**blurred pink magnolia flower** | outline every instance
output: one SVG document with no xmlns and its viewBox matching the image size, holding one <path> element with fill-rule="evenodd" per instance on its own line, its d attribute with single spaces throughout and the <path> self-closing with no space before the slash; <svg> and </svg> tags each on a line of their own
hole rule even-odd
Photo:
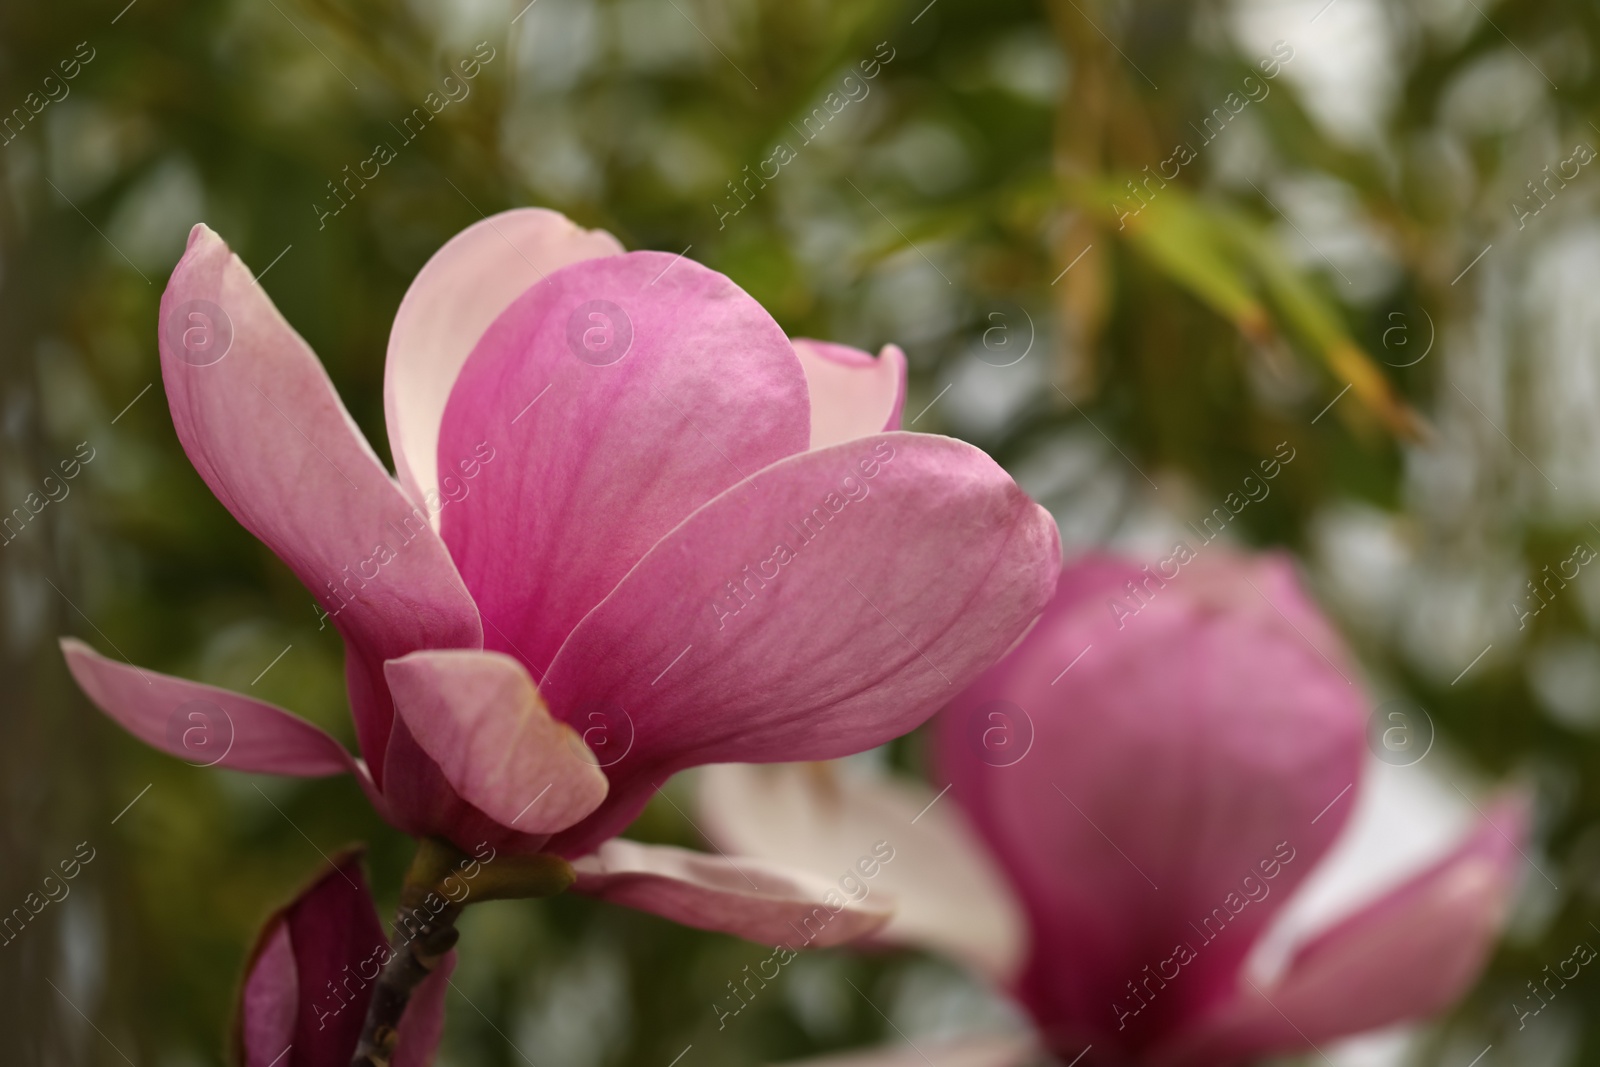
<svg viewBox="0 0 1600 1067">
<path fill-rule="evenodd" d="M 1357 670 L 1282 558 L 1201 558 L 1167 581 L 1123 560 L 1096 555 L 1064 568 L 1055 601 L 1017 650 L 971 685 L 937 721 L 933 744 L 938 783 L 951 782 L 951 800 L 919 785 L 842 772 L 831 778 L 802 767 L 713 767 L 702 770 L 701 823 L 722 847 L 823 872 L 845 865 L 865 841 L 889 840 L 898 853 L 875 887 L 899 905 L 878 939 L 932 947 L 958 958 L 1005 989 L 1033 1021 L 1031 1036 L 973 1039 L 935 1049 L 838 1057 L 837 1063 L 937 1062 L 942 1067 L 1010 1067 L 1046 1051 L 1067 1063 L 1220 1067 L 1438 1013 L 1467 991 L 1486 959 L 1508 906 L 1526 822 L 1523 802 L 1507 798 L 1484 814 L 1420 766 L 1362 765 L 1368 708 L 1354 682 Z"/>
<path fill-rule="evenodd" d="M 946 437 L 898 432 L 905 357 L 891 345 L 878 358 L 840 346 L 788 338 L 762 307 L 724 276 L 678 256 L 623 250 L 611 236 L 530 208 L 486 218 L 453 238 L 422 269 L 400 305 L 388 344 L 384 409 L 399 481 L 389 475 L 340 402 L 321 364 L 219 237 L 198 225 L 161 301 L 161 369 L 177 434 L 194 466 L 220 501 L 310 588 L 344 639 L 349 696 L 362 758 L 294 714 L 248 696 L 132 667 L 63 640 L 74 678 L 105 712 L 148 743 L 196 763 L 298 777 L 353 773 L 382 817 L 409 834 L 573 860 L 578 890 L 695 925 L 769 941 L 815 905 L 827 881 L 704 854 L 613 839 L 671 774 L 698 763 L 833 758 L 875 746 L 916 726 L 1003 653 L 1048 603 L 1060 564 L 1056 526 L 987 455 Z M 829 927 L 830 942 L 860 935 L 886 921 L 883 910 L 860 908 Z"/>
</svg>

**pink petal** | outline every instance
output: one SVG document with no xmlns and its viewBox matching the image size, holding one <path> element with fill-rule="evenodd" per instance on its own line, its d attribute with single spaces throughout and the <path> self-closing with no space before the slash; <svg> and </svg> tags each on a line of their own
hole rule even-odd
<svg viewBox="0 0 1600 1067">
<path fill-rule="evenodd" d="M 443 837 L 469 853 L 484 844 L 518 853 L 539 851 L 550 835 L 524 833 L 487 814 L 463 798 L 433 759 L 416 740 L 404 716 L 397 716 L 391 733 L 384 766 L 386 780 L 405 784 L 390 796 L 391 823 L 415 837 Z"/>
<path fill-rule="evenodd" d="M 1011 979 L 1023 956 L 1025 929 L 1021 913 L 1003 876 L 954 803 L 912 780 L 856 772 L 845 764 L 722 764 L 699 769 L 698 823 L 720 849 L 827 876 L 852 878 L 871 894 L 884 893 L 896 903 L 894 917 L 877 938 L 889 942 L 918 945 L 949 954 L 1003 984 Z"/>
<path fill-rule="evenodd" d="M 220 688 L 143 669 L 106 658 L 75 638 L 63 638 L 60 644 L 70 672 L 92 702 L 132 734 L 152 746 L 195 765 L 225 767 L 240 771 L 302 777 L 319 777 L 350 772 L 355 775 L 381 812 L 383 807 L 364 766 L 350 756 L 334 738 L 284 709 Z"/>
<path fill-rule="evenodd" d="M 599 811 L 551 845 L 566 855 L 578 855 L 621 830 L 669 773 L 695 764 L 833 758 L 873 747 L 914 728 L 1007 649 L 1045 605 L 1054 586 L 1060 552 L 1055 523 L 983 452 L 948 438 L 896 432 L 786 458 L 706 505 L 663 540 L 576 629 L 553 663 L 541 690 L 557 717 L 574 724 L 620 719 L 633 744 L 603 761 L 613 788 Z"/>
<path fill-rule="evenodd" d="M 198 766 L 221 766 L 243 771 L 310 777 L 352 772 L 381 816 L 413 836 L 443 836 L 470 850 L 483 841 L 524 852 L 542 845 L 546 837 L 511 830 L 462 799 L 433 760 L 417 744 L 402 719 L 392 731 L 385 755 L 385 779 L 391 783 L 390 795 L 381 795 L 364 763 L 351 757 L 336 740 L 287 711 L 233 692 L 145 670 L 102 657 L 77 640 L 68 638 L 61 642 L 70 671 L 93 702 L 141 740 Z"/>
<path fill-rule="evenodd" d="M 331 867 L 285 908 L 269 918 L 247 965 L 236 1034 L 244 1067 L 349 1067 L 373 993 L 373 979 L 391 951 L 361 868 L 359 849 L 335 855 Z M 443 1027 L 443 995 L 456 958 L 451 951 L 416 989 L 400 1020 L 396 1067 L 425 1067 L 432 1062 Z"/>
<path fill-rule="evenodd" d="M 797 338 L 792 343 L 804 370 L 811 401 L 811 449 L 816 449 L 877 433 L 899 429 L 905 397 L 906 359 L 898 345 L 886 345 L 877 358 L 848 346 Z"/>
<path fill-rule="evenodd" d="M 526 671 L 513 658 L 497 653 L 466 650 L 421 651 L 385 664 L 398 712 L 416 741 L 463 799 L 502 824 L 526 833 L 550 833 L 568 827 L 594 810 L 606 796 L 607 780 L 587 746 L 571 728 L 552 719 Z"/>
<path fill-rule="evenodd" d="M 1034 931 L 1034 953 L 1017 991 L 1058 1049 L 1089 1041 L 1130 1054 L 1225 994 L 1258 933 L 1328 848 L 1350 808 L 1334 802 L 1359 778 L 1367 709 L 1346 657 L 1280 557 L 1248 560 L 1205 547 L 1174 576 L 1147 578 L 1137 565 L 1094 556 L 1063 569 L 1060 591 L 1042 620 L 1007 659 L 967 690 L 939 720 L 938 765 L 1020 893 Z M 1173 957 L 1180 944 L 1196 955 L 1123 1032 L 1116 1005 L 1139 1006 L 1127 985 Z"/>
<path fill-rule="evenodd" d="M 489 647 L 519 656 L 542 684 L 541 674 L 568 633 L 662 536 L 714 495 L 781 457 L 806 450 L 809 421 L 804 376 L 787 338 L 767 313 L 728 279 L 689 260 L 658 253 L 633 253 L 574 264 L 524 293 L 488 330 L 462 371 L 447 406 L 440 441 L 441 463 L 494 451 L 442 512 L 442 530 L 486 621 Z"/>
<path fill-rule="evenodd" d="M 1300 950 L 1279 982 L 1262 985 L 1242 981 L 1234 996 L 1199 1021 L 1161 1058 L 1162 1063 L 1202 1065 L 1305 1049 L 1317 1043 L 1439 1013 L 1464 994 L 1479 975 L 1498 934 L 1523 860 L 1519 850 L 1527 835 L 1526 805 L 1510 800 L 1493 809 L 1455 853 L 1334 926 Z"/>
<path fill-rule="evenodd" d="M 414 506 L 382 466 L 342 405 L 320 363 L 221 239 L 199 224 L 162 297 L 160 340 L 163 376 L 176 431 L 192 463 L 220 501 L 287 564 L 331 614 L 351 653 L 347 671 L 361 749 L 379 770 L 392 712 L 380 667 L 384 661 L 423 647 L 479 647 L 482 633 L 475 608 L 425 510 Z"/>
<path fill-rule="evenodd" d="M 881 1047 L 797 1061 L 787 1061 L 780 1067 L 1019 1067 L 1048 1061 L 1031 1034 L 982 1036 L 942 1041 L 919 1038 L 915 1044 Z"/>
<path fill-rule="evenodd" d="M 556 211 L 521 207 L 486 218 L 457 234 L 432 256 L 413 281 L 398 310 L 390 334 L 384 384 L 385 414 L 391 447 L 400 480 L 415 501 L 421 504 L 440 490 L 437 460 L 440 425 L 448 398 L 461 369 L 482 333 L 520 294 L 561 267 L 583 260 L 619 254 L 624 250 L 608 232 L 582 230 Z"/>
<path fill-rule="evenodd" d="M 279 1067 L 345 1067 L 352 1057 L 371 994 L 371 985 L 357 975 L 345 989 L 338 989 L 347 964 L 353 970 L 385 941 L 360 864 L 360 852 L 355 850 L 336 855 L 333 865 L 284 909 L 270 917 L 246 969 L 238 1028 L 246 1067 L 263 1067 L 276 1061 Z"/>
<path fill-rule="evenodd" d="M 881 928 L 892 913 L 892 906 L 883 900 L 851 901 L 836 883 L 808 873 L 795 872 L 756 860 L 722 858 L 679 848 L 612 839 L 593 854 L 574 861 L 577 892 L 661 916 L 695 928 L 724 932 L 769 945 L 783 944 L 792 949 L 836 945 L 865 936 Z"/>
<path fill-rule="evenodd" d="M 398 1043 L 392 1067 L 429 1067 L 433 1062 L 444 1031 L 445 999 L 450 984 L 449 979 L 457 964 L 457 953 L 452 949 L 414 991 L 402 1016 L 398 1030 Z"/>
<path fill-rule="evenodd" d="M 238 1022 L 245 1067 L 273 1067 L 284 1060 L 283 1052 L 292 1046 L 299 1001 L 299 987 L 294 955 L 287 924 L 275 919 L 264 934 L 243 986 Z"/>
<path fill-rule="evenodd" d="M 1452 784 L 1462 773 L 1447 765 L 1448 755 L 1437 753 L 1411 766 L 1387 764 L 1370 753 L 1364 760 L 1359 785 L 1339 803 L 1349 803 L 1350 813 L 1333 848 L 1322 857 L 1311 874 L 1275 915 L 1254 944 L 1244 966 L 1258 983 L 1276 982 L 1298 949 L 1345 917 L 1452 854 L 1483 818 L 1473 801 Z M 1396 720 L 1384 718 L 1383 725 L 1392 726 Z"/>
</svg>

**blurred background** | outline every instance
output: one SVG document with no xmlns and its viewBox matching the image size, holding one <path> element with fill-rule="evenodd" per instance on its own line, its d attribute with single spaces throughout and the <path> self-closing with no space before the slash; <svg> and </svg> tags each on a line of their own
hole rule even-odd
<svg viewBox="0 0 1600 1067">
<path fill-rule="evenodd" d="M 913 375 L 905 422 L 988 448 L 1057 517 L 1069 547 L 1101 543 L 1161 555 L 1285 441 L 1296 457 L 1226 537 L 1292 551 L 1364 660 L 1374 701 L 1408 699 L 1437 726 L 1439 751 L 1485 780 L 1516 775 L 1538 795 L 1538 861 L 1505 941 L 1475 995 L 1438 1026 L 1328 1052 L 1343 1063 L 1394 1062 L 1497 1065 L 1600 1064 L 1600 980 L 1589 974 L 1521 1031 L 1509 1007 L 1528 979 L 1590 937 L 1600 888 L 1600 566 L 1537 599 L 1528 586 L 1600 539 L 1600 70 L 1600 9 L 1574 0 L 1057 0 L 468 0 L 385 5 L 366 0 L 66 0 L 0 7 L 0 513 L 10 514 L 54 472 L 76 467 L 65 493 L 5 529 L 0 566 L 5 691 L 0 721 L 0 910 L 19 904 L 61 860 L 92 855 L 69 892 L 0 950 L 0 1027 L 13 1064 L 220 1064 L 238 975 L 258 923 L 343 844 L 364 840 L 386 914 L 410 845 L 374 818 L 353 782 L 262 779 L 187 766 L 142 746 L 90 707 L 65 674 L 55 639 L 69 633 L 138 664 L 246 691 L 298 711 L 351 743 L 337 638 L 290 573 L 213 499 L 177 445 L 159 380 L 156 303 L 191 225 L 204 219 L 227 239 L 322 358 L 366 437 L 384 453 L 380 383 L 388 325 L 410 278 L 439 244 L 486 212 L 535 203 L 614 232 L 627 247 L 682 252 L 733 277 L 794 334 L 907 349 Z M 950 965 L 916 953 L 806 953 L 777 988 L 719 1033 L 711 1004 L 729 978 L 770 950 L 579 899 L 469 910 L 442 1064 L 655 1067 L 760 1063 L 991 1023 L 1005 1012 Z M 480 72 L 409 144 L 396 128 L 461 61 L 476 56 Z M 650 807 L 633 836 L 695 845 L 680 802 Z M 355 198 L 331 191 L 383 141 L 397 150 Z M 915 736 L 880 755 L 915 769 Z"/>
</svg>

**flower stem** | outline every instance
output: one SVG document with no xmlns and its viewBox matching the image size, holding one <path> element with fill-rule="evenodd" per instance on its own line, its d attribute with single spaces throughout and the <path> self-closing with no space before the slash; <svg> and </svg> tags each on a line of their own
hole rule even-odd
<svg viewBox="0 0 1600 1067">
<path fill-rule="evenodd" d="M 378 975 L 351 1067 L 390 1067 L 397 1046 L 399 1025 L 412 995 L 456 944 L 459 934 L 455 924 L 466 903 L 493 900 L 542 898 L 560 894 L 577 878 L 570 864 L 560 856 L 540 853 L 500 856 L 484 842 L 471 858 L 444 840 L 423 838 L 402 883 L 400 901 L 389 944 L 389 956 Z"/>
<path fill-rule="evenodd" d="M 460 934 L 455 925 L 463 905 L 440 895 L 435 889 L 461 854 L 446 843 L 424 838 L 405 878 L 390 941 L 390 954 L 377 979 L 351 1067 L 390 1067 L 398 1042 L 400 1021 L 413 993 L 454 946 Z"/>
</svg>

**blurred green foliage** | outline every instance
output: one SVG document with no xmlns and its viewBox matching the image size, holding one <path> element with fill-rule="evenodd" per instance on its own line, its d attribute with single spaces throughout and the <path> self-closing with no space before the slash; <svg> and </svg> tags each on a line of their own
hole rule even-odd
<svg viewBox="0 0 1600 1067">
<path fill-rule="evenodd" d="M 635 247 L 681 251 L 734 277 L 793 334 L 907 348 L 914 373 L 907 420 L 987 447 L 1059 516 L 1070 546 L 1106 541 L 1159 552 L 1164 529 L 1205 512 L 1282 439 L 1304 457 L 1236 527 L 1250 543 L 1295 549 L 1364 657 L 1375 694 L 1408 696 L 1429 709 L 1447 748 L 1488 776 L 1521 775 L 1540 795 L 1540 860 L 1560 889 L 1531 878 L 1523 909 L 1480 990 L 1416 1052 L 1424 1063 L 1462 1063 L 1491 1041 L 1488 1063 L 1600 1064 L 1600 993 L 1579 988 L 1534 1035 L 1516 1034 L 1506 1004 L 1588 930 L 1600 884 L 1600 585 L 1592 574 L 1522 628 L 1514 610 L 1528 578 L 1600 529 L 1600 318 L 1595 176 L 1574 178 L 1534 217 L 1531 181 L 1582 142 L 1594 145 L 1600 15 L 1590 3 L 1131 1 L 556 0 L 390 5 L 362 0 L 69 0 L 0 8 L 0 109 L 26 109 L 0 136 L 0 486 L 8 509 L 83 440 L 96 452 L 71 492 L 0 550 L 7 699 L 0 721 L 0 898 L 8 907 L 83 839 L 99 851 L 72 894 L 0 951 L 0 1027 L 15 1063 L 184 1065 L 218 1063 L 240 965 L 260 919 L 341 844 L 366 840 L 379 893 L 397 884 L 409 845 L 375 819 L 351 781 L 272 781 L 189 767 L 146 749 L 91 710 L 66 678 L 53 639 L 68 632 L 143 665 L 253 692 L 350 740 L 338 642 L 295 579 L 212 498 L 177 445 L 159 387 L 154 321 L 161 288 L 194 221 L 220 231 L 322 358 L 367 438 L 384 453 L 380 384 L 388 323 L 413 272 L 453 233 L 487 213 L 520 204 L 550 205 Z M 766 950 L 581 899 L 470 910 L 443 1062 L 663 1067 L 766 1062 L 962 1025 L 997 1010 L 948 965 L 913 954 L 810 953 L 787 969 L 782 985 L 719 1033 L 711 1001 Z M 482 42 L 495 51 L 466 98 L 448 107 L 336 216 L 328 190 Z M 647 810 L 634 836 L 695 845 L 686 796 Z M 1281 39 L 1294 50 L 1264 95 L 1236 111 L 1227 102 Z M 825 125 L 815 111 L 863 61 L 892 56 Z M 795 155 L 772 180 L 732 190 L 782 143 Z M 1196 156 L 1169 179 L 1147 181 L 1181 142 Z M 1221 107 L 1231 116 L 1213 141 L 1195 127 Z M 892 759 L 915 766 L 916 741 L 891 746 Z"/>
</svg>

